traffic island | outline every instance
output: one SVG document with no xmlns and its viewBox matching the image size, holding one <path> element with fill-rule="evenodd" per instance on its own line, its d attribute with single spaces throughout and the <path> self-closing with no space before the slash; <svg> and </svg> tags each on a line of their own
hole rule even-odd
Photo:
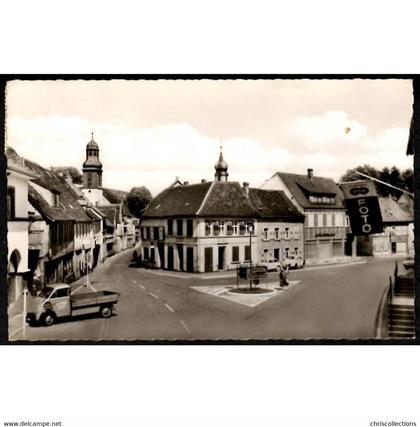
<svg viewBox="0 0 420 427">
<path fill-rule="evenodd" d="M 265 287 L 254 287 L 251 289 L 248 287 L 244 287 L 236 288 L 232 286 L 229 287 L 225 286 L 193 286 L 192 289 L 210 295 L 208 296 L 217 297 L 221 300 L 223 299 L 240 304 L 253 308 L 262 303 L 276 296 L 280 297 L 280 298 L 288 293 L 283 291 L 286 289 L 290 289 L 301 281 L 290 281 L 288 287 L 281 290 L 278 286 L 278 282 L 268 282 L 263 285 Z"/>
<path fill-rule="evenodd" d="M 264 289 L 256 287 L 252 287 L 254 288 L 244 288 L 230 289 L 229 288 L 228 293 L 237 294 L 244 294 L 248 295 L 255 294 L 267 294 L 276 292 L 272 289 Z"/>
</svg>

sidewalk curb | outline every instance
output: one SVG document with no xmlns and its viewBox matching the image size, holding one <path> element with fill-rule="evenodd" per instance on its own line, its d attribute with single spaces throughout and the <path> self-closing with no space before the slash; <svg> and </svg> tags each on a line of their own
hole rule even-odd
<svg viewBox="0 0 420 427">
<path fill-rule="evenodd" d="M 236 270 L 229 270 L 223 273 L 216 275 L 210 275 L 206 276 L 205 273 L 200 273 L 196 272 L 192 273 L 180 272 L 167 272 L 166 270 L 158 269 L 151 269 L 137 268 L 138 271 L 144 272 L 160 276 L 173 277 L 180 279 L 185 279 L 212 280 L 234 278 L 236 277 Z M 301 272 L 314 270 L 318 269 L 334 267 L 355 265 L 359 265 L 367 263 L 366 259 L 350 262 L 348 261 L 344 262 L 340 262 L 320 264 L 311 265 L 300 269 L 295 269 L 289 271 L 291 272 Z"/>
<path fill-rule="evenodd" d="M 319 264 L 309 265 L 299 270 L 290 270 L 293 271 L 308 271 L 318 269 L 331 267 L 346 266 L 355 265 L 359 265 L 367 263 L 367 260 L 360 260 L 358 261 L 351 262 L 345 261 L 347 262 L 341 262 L 325 264 Z"/>
<path fill-rule="evenodd" d="M 388 337 L 383 336 L 382 329 L 383 331 L 383 319 L 385 312 L 389 292 L 389 288 L 390 287 L 386 286 L 381 297 L 381 298 L 377 311 L 375 318 L 374 329 L 375 338 L 380 339 L 385 339 Z"/>
</svg>

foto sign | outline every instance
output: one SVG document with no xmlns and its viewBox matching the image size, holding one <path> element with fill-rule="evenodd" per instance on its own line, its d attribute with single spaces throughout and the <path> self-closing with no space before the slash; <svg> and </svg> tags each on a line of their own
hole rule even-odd
<svg viewBox="0 0 420 427">
<path fill-rule="evenodd" d="M 350 220 L 350 223 L 353 235 L 368 235 L 383 232 L 382 218 L 378 198 L 374 184 L 370 181 L 353 181 L 355 182 L 344 183 L 340 185 L 344 195 L 344 200 Z"/>
</svg>

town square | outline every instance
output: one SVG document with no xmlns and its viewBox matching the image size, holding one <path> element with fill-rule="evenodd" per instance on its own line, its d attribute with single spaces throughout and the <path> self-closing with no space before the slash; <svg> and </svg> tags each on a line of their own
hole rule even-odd
<svg viewBox="0 0 420 427">
<path fill-rule="evenodd" d="M 325 111 L 321 117 L 296 119 L 286 134 L 305 150 L 306 132 L 319 131 L 320 153 L 306 156 L 279 142 L 269 148 L 258 148 L 258 142 L 228 136 L 210 139 L 197 135 L 192 137 L 183 125 L 169 125 L 134 133 L 143 151 L 138 159 L 126 148 L 136 140 L 118 142 L 118 127 L 110 131 L 104 125 L 83 133 L 86 141 L 54 142 L 55 136 L 40 131 L 39 145 L 49 147 L 44 156 L 30 156 L 30 145 L 24 130 L 36 125 L 18 117 L 19 95 L 24 83 L 12 82 L 9 96 L 17 114 L 11 117 L 6 149 L 8 182 L 8 292 L 9 340 L 190 340 L 343 339 L 410 338 L 414 336 L 414 283 L 413 279 L 414 231 L 413 178 L 410 150 L 410 113 L 405 118 L 407 128 L 381 129 L 377 122 L 378 147 L 387 146 L 380 161 L 376 152 L 357 155 L 348 163 L 352 144 L 362 144 L 371 138 L 361 124 L 342 113 Z M 76 118 L 64 119 L 50 115 L 47 130 L 56 132 L 60 124 L 77 128 L 80 124 Z M 327 160 L 330 169 L 322 167 L 324 152 L 336 137 L 345 145 Z M 164 148 L 169 130 L 180 138 Z M 280 82 L 278 91 L 295 88 L 295 82 Z M 108 82 L 92 82 L 100 90 L 107 90 Z M 142 83 L 143 90 L 156 90 L 157 81 L 149 86 Z M 275 81 L 264 83 L 269 94 Z M 92 88 L 85 82 L 83 92 L 89 94 Z M 182 136 L 192 139 L 189 146 L 184 144 Z M 315 82 L 319 90 L 324 90 L 323 82 Z M 245 82 L 237 93 L 248 89 Z M 33 97 L 39 88 L 32 84 Z M 346 166 L 337 171 L 334 163 Z M 67 89 L 65 81 L 58 91 Z"/>
</svg>

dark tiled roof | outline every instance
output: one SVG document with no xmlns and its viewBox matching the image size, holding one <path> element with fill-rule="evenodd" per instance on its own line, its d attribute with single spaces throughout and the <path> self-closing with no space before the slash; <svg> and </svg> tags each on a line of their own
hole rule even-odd
<svg viewBox="0 0 420 427">
<path fill-rule="evenodd" d="M 331 178 L 327 178 L 314 176 L 310 179 L 305 175 L 277 172 L 277 174 L 283 181 L 288 188 L 299 205 L 305 208 L 314 208 L 331 209 L 344 208 L 343 203 L 343 196 L 341 191 Z M 335 204 L 328 204 L 310 203 L 308 198 L 309 194 L 320 195 L 335 195 Z"/>
<path fill-rule="evenodd" d="M 78 222 L 87 222 L 91 220 L 84 210 L 79 204 L 76 198 L 73 197 L 71 192 L 63 190 L 63 187 L 55 187 L 54 190 L 59 192 L 59 202 L 60 206 L 55 207 L 50 205 L 39 192 L 35 190 L 31 184 L 28 185 L 28 201 L 39 211 L 43 218 L 52 221 L 67 221 L 72 220 Z M 52 191 L 48 188 L 49 191 Z"/>
<path fill-rule="evenodd" d="M 234 218 L 249 217 L 256 217 L 257 212 L 253 207 L 249 199 L 238 182 L 221 182 L 216 181 L 197 184 L 169 187 L 156 196 L 145 210 L 142 218 L 167 217 L 182 217 L 189 216 Z"/>
<path fill-rule="evenodd" d="M 186 216 L 195 216 L 201 205 L 212 183 L 208 182 L 207 183 L 187 185 L 188 186 L 176 186 L 167 188 L 157 195 L 150 203 L 143 214 L 143 218 L 165 217 Z"/>
<path fill-rule="evenodd" d="M 408 212 L 414 219 L 414 199 L 409 196 L 405 194 L 402 194 L 398 200 L 397 202 L 400 207 L 406 212 Z"/>
<path fill-rule="evenodd" d="M 273 190 L 269 190 L 250 188 L 249 193 L 250 201 L 258 213 L 258 218 L 263 219 L 276 220 L 290 222 L 304 222 L 304 217 L 287 197 L 283 191 Z"/>
<path fill-rule="evenodd" d="M 224 217 L 229 218 L 244 217 L 246 218 L 255 217 L 257 214 L 249 199 L 246 195 L 241 185 L 237 182 L 224 182 L 214 181 L 205 200 L 202 207 L 197 214 L 202 217 Z"/>
<path fill-rule="evenodd" d="M 100 212 L 104 214 L 106 218 L 107 224 L 107 225 L 114 226 L 114 224 L 118 224 L 121 223 L 121 211 L 122 207 L 121 204 L 112 204 L 110 205 L 102 205 L 98 206 Z"/>
<path fill-rule="evenodd" d="M 86 212 L 86 213 L 92 221 L 101 221 L 101 220 L 98 216 L 98 215 L 93 212 L 90 208 L 87 208 L 85 212 Z"/>
<path fill-rule="evenodd" d="M 72 220 L 80 222 L 86 222 L 90 220 L 86 213 L 78 202 L 78 195 L 69 187 L 64 178 L 52 171 L 44 168 L 36 163 L 22 158 L 9 146 L 6 151 L 6 156 L 15 162 L 20 163 L 24 160 L 25 167 L 35 174 L 36 178 L 33 182 L 51 192 L 59 194 L 59 206 L 55 207 L 50 205 L 36 189 L 29 184 L 28 198 L 31 203 L 40 213 L 43 217 L 51 221 L 56 220 Z"/>
<path fill-rule="evenodd" d="M 402 222 L 413 222 L 413 217 L 409 211 L 405 210 L 396 202 L 390 197 L 380 197 L 378 198 L 382 216 L 383 223 Z"/>
</svg>

